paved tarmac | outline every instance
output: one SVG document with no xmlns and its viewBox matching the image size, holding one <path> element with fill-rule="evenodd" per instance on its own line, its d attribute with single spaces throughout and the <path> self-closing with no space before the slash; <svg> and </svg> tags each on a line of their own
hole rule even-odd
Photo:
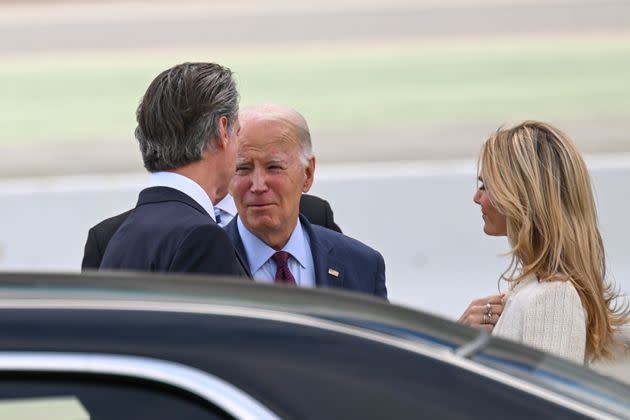
<svg viewBox="0 0 630 420">
<path fill-rule="evenodd" d="M 263 3 L 252 0 L 204 2 L 188 0 L 181 2 L 112 2 L 98 1 L 57 3 L 52 1 L 23 2 L 0 0 L 0 60 L 46 55 L 60 60 L 87 53 L 95 55 L 114 51 L 143 54 L 149 51 L 250 47 L 295 49 L 303 45 L 329 45 L 332 50 L 342 44 L 364 48 L 376 43 L 416 41 L 438 44 L 442 42 L 480 42 L 534 37 L 542 42 L 549 37 L 568 37 L 589 34 L 630 34 L 630 2 L 609 0 L 538 0 L 520 1 L 498 0 L 391 0 L 294 2 L 286 0 L 273 0 Z M 421 123 L 396 130 L 353 127 L 315 131 L 315 149 L 320 163 L 466 158 L 475 157 L 482 140 L 495 128 L 486 122 L 477 124 L 454 122 L 446 124 Z M 50 144 L 38 143 L 39 154 L 30 153 L 34 144 L 0 143 L 0 154 L 6 158 L 0 168 L 0 178 L 77 173 L 142 171 L 132 133 L 127 139 L 111 139 L 105 142 L 73 143 L 60 147 L 58 138 Z M 607 120 L 582 118 L 578 120 L 554 121 L 574 136 L 580 148 L 586 153 L 611 153 L 630 152 L 630 119 L 612 117 Z"/>
<path fill-rule="evenodd" d="M 134 6 L 119 3 L 107 4 L 96 2 L 81 6 L 25 8 L 13 7 L 3 13 L 0 19 L 0 54 L 45 51 L 92 51 L 118 49 L 168 48 L 185 46 L 292 45 L 310 42 L 328 42 L 359 41 L 363 43 L 375 41 L 427 38 L 464 37 L 494 37 L 537 34 L 554 36 L 561 34 L 628 31 L 630 19 L 630 2 L 606 0 L 596 2 L 551 0 L 546 2 L 440 2 L 407 1 L 377 2 L 317 2 L 317 8 L 277 1 L 263 4 L 251 2 L 237 2 L 238 7 L 223 3 L 177 2 L 154 5 L 138 3 Z"/>
<path fill-rule="evenodd" d="M 591 34 L 630 34 L 630 2 L 610 0 L 531 0 L 527 1 L 503 0 L 366 0 L 321 0 L 317 2 L 295 2 L 287 0 L 271 0 L 263 3 L 252 0 L 204 2 L 198 1 L 117 2 L 93 1 L 86 2 L 14 1 L 0 0 L 0 59 L 46 56 L 64 58 L 87 53 L 94 55 L 115 51 L 143 54 L 149 51 L 206 48 L 252 47 L 293 49 L 312 44 L 336 46 L 342 44 L 363 48 L 377 42 L 420 41 L 437 44 L 450 40 L 465 42 L 533 37 L 543 42 L 545 38 Z M 447 124 L 420 123 L 397 130 L 352 127 L 341 129 L 324 129 L 315 133 L 315 150 L 321 163 L 465 158 L 475 157 L 482 140 L 495 128 L 486 122 L 475 124 L 454 122 Z M 5 161 L 0 169 L 0 178 L 54 174 L 141 171 L 136 146 L 131 134 L 128 139 L 112 139 L 106 142 L 74 143 L 59 147 L 59 138 L 51 144 L 37 143 L 41 153 L 30 154 L 33 144 L 0 143 L 0 151 Z M 630 119 L 612 117 L 606 120 L 583 118 L 579 120 L 553 121 L 573 135 L 584 153 L 611 153 L 630 152 Z"/>
</svg>

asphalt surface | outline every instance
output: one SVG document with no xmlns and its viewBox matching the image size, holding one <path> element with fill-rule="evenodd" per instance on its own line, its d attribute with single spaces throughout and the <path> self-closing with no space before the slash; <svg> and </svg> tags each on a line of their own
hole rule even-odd
<svg viewBox="0 0 630 420">
<path fill-rule="evenodd" d="M 92 8 L 83 6 L 81 13 L 69 11 L 60 15 L 51 10 L 32 8 L 32 17 L 25 12 L 5 13 L 0 20 L 0 54 L 13 53 L 21 54 L 40 51 L 92 51 L 118 49 L 135 49 L 210 46 L 272 44 L 297 45 L 308 42 L 376 41 L 425 38 L 466 37 L 499 37 L 507 35 L 549 34 L 627 31 L 630 27 L 630 2 L 618 1 L 578 2 L 555 1 L 512 4 L 485 2 L 469 5 L 449 4 L 448 0 L 440 5 L 419 1 L 415 4 L 395 1 L 364 7 L 358 3 L 353 6 L 336 7 L 328 1 L 315 10 L 296 7 L 267 7 L 252 5 L 230 10 L 219 9 L 216 13 L 204 3 L 184 2 L 170 6 L 166 4 L 156 10 L 139 6 L 122 8 L 111 6 L 111 13 L 97 3 Z M 37 18 L 43 13 L 47 19 Z"/>
<path fill-rule="evenodd" d="M 531 0 L 527 1 L 493 0 L 390 0 L 321 0 L 313 3 L 272 0 L 263 3 L 252 0 L 204 2 L 200 1 L 110 2 L 92 0 L 87 2 L 15 1 L 0 0 L 0 61 L 43 55 L 59 60 L 87 53 L 95 55 L 114 51 L 143 54 L 149 51 L 203 49 L 238 47 L 282 48 L 295 49 L 308 44 L 327 45 L 332 49 L 341 44 L 365 48 L 376 42 L 403 41 L 422 41 L 438 43 L 445 40 L 459 40 L 463 42 L 534 37 L 542 42 L 548 37 L 594 34 L 630 33 L 630 2 L 609 0 Z M 321 163 L 468 158 L 476 156 L 480 143 L 495 127 L 485 123 L 475 124 L 454 122 L 447 124 L 422 123 L 392 131 L 360 128 L 326 129 L 313 133 L 315 151 Z M 0 144 L 0 152 L 5 158 L 0 168 L 0 178 L 80 173 L 143 171 L 131 132 L 129 138 L 94 142 L 61 144 L 65 139 L 55 139 L 49 144 Z M 627 118 L 612 118 L 606 121 L 582 119 L 555 122 L 574 137 L 579 147 L 586 153 L 630 153 L 630 124 Z M 42 153 L 30 153 L 36 146 Z"/>
</svg>

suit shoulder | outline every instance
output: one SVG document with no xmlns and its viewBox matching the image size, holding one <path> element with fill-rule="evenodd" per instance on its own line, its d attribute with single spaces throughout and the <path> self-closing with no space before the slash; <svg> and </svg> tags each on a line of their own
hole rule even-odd
<svg viewBox="0 0 630 420">
<path fill-rule="evenodd" d="M 134 210 L 132 209 L 125 212 L 109 218 L 105 219 L 93 226 L 90 230 L 93 231 L 100 232 L 98 231 L 108 230 L 113 227 L 117 227 L 121 225 L 131 213 Z"/>
<path fill-rule="evenodd" d="M 218 236 L 227 238 L 227 235 L 223 229 L 217 224 L 203 220 L 190 219 L 188 220 L 184 220 L 174 225 L 170 225 L 160 231 L 167 237 L 174 239 L 177 241 L 186 241 L 195 238 L 203 238 L 206 240 L 212 240 Z"/>
<path fill-rule="evenodd" d="M 327 202 L 327 201 L 319 197 L 313 195 L 307 194 L 302 194 L 300 201 L 301 201 L 301 204 L 306 205 L 314 205 L 325 206 Z"/>
<path fill-rule="evenodd" d="M 224 229 L 214 223 L 205 223 L 203 224 L 192 224 L 182 232 L 174 231 L 169 232 L 168 236 L 176 238 L 177 248 L 182 248 L 187 249 L 191 246 L 195 247 L 195 252 L 202 252 L 202 249 L 211 250 L 221 249 L 222 251 L 229 250 L 234 250 L 231 241 Z M 212 251 L 213 254 L 217 251 Z"/>
<path fill-rule="evenodd" d="M 189 232 L 198 232 L 202 231 L 211 234 L 218 234 L 227 237 L 227 234 L 224 229 L 217 224 L 213 222 L 209 223 L 204 220 L 203 222 L 199 223 L 192 224 L 189 229 Z"/>
<path fill-rule="evenodd" d="M 312 225 L 311 227 L 314 234 L 321 240 L 327 241 L 336 247 L 338 246 L 348 250 L 382 258 L 380 252 L 358 240 L 335 231 L 316 225 Z"/>
<path fill-rule="evenodd" d="M 310 222 L 318 225 L 322 225 L 325 221 L 325 215 L 327 202 L 320 198 L 312 195 L 302 194 L 299 204 L 299 212 L 304 215 Z"/>
</svg>

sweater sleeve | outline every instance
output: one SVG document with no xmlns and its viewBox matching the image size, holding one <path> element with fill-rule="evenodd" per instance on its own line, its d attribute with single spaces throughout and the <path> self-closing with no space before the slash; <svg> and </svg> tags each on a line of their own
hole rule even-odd
<svg viewBox="0 0 630 420">
<path fill-rule="evenodd" d="M 542 284 L 542 288 L 535 295 L 525 311 L 523 322 L 523 343 L 580 364 L 584 364 L 585 356 L 586 334 L 586 324 L 585 313 L 580 299 L 574 287 L 568 282 L 555 281 Z"/>
</svg>

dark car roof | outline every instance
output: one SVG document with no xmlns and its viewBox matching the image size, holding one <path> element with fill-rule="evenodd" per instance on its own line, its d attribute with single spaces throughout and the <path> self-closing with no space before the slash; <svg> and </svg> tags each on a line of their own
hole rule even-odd
<svg viewBox="0 0 630 420">
<path fill-rule="evenodd" d="M 537 417 L 566 416 L 628 413 L 628 387 L 571 364 L 432 315 L 386 303 L 379 299 L 329 290 L 308 290 L 257 284 L 245 281 L 189 276 L 99 273 L 76 275 L 59 274 L 49 275 L 10 274 L 0 275 L 0 351 L 52 352 L 131 355 L 180 363 L 217 375 L 255 398 L 283 418 L 416 418 L 420 414 L 428 417 L 453 418 L 485 416 Z"/>
</svg>

